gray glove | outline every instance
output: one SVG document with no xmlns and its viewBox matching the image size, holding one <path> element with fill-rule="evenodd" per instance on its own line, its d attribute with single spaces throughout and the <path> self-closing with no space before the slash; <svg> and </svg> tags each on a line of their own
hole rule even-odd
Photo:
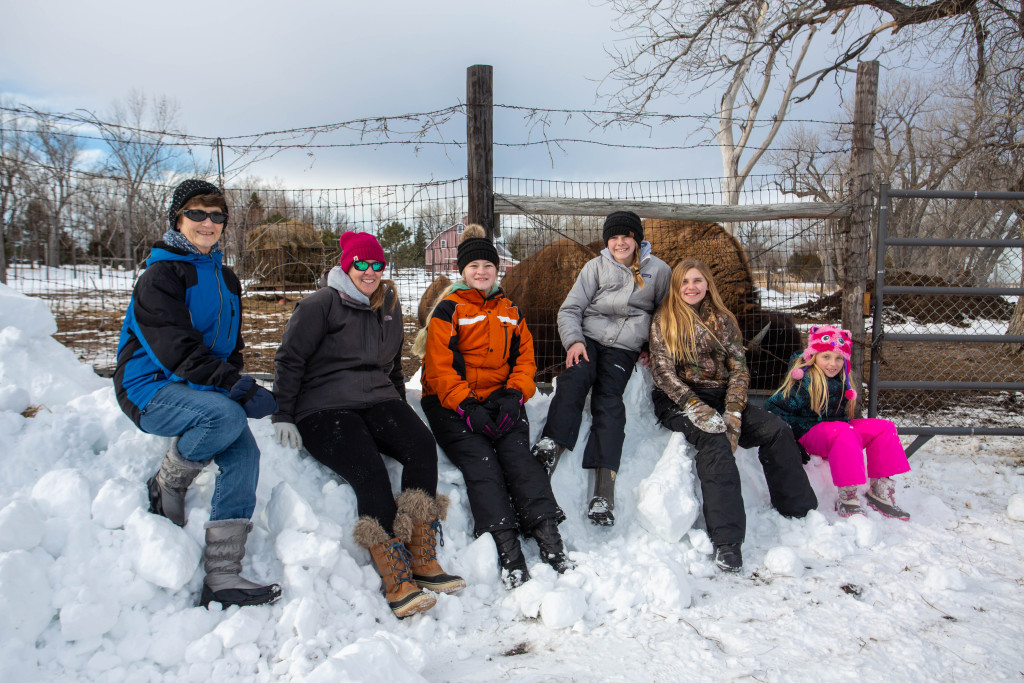
<svg viewBox="0 0 1024 683">
<path fill-rule="evenodd" d="M 726 432 L 726 425 L 721 415 L 710 406 L 698 400 L 690 400 L 683 409 L 683 413 L 696 427 L 709 434 L 717 434 Z"/>
<path fill-rule="evenodd" d="M 302 448 L 302 439 L 298 429 L 293 423 L 281 422 L 274 423 L 276 440 L 279 445 L 286 446 L 299 450 Z"/>
</svg>

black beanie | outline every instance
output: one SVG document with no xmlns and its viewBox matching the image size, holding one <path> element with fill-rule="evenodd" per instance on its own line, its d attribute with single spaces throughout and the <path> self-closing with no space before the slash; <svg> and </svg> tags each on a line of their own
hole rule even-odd
<svg viewBox="0 0 1024 683">
<path fill-rule="evenodd" d="M 603 239 L 606 245 L 613 236 L 620 235 L 632 236 L 634 240 L 638 243 L 642 242 L 644 237 L 642 223 L 639 217 L 636 213 L 629 211 L 617 211 L 608 215 L 604 223 L 603 230 Z"/>
<path fill-rule="evenodd" d="M 497 250 L 489 239 L 481 237 L 471 237 L 462 241 L 457 248 L 457 264 L 460 274 L 468 264 L 476 260 L 485 260 L 491 262 L 497 267 L 499 266 L 499 258 Z"/>
<path fill-rule="evenodd" d="M 177 230 L 177 214 L 187 203 L 192 198 L 199 195 L 213 194 L 223 197 L 223 192 L 216 186 L 206 181 L 197 179 L 190 179 L 182 182 L 174 191 L 168 212 L 169 225 L 172 230 Z"/>
</svg>

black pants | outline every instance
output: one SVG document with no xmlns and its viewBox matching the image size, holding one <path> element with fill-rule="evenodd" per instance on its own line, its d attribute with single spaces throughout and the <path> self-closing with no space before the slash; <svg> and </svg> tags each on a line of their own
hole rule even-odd
<svg viewBox="0 0 1024 683">
<path fill-rule="evenodd" d="M 709 434 L 696 427 L 664 392 L 654 389 L 653 396 L 657 418 L 665 427 L 682 433 L 697 449 L 696 464 L 704 501 L 703 512 L 709 536 L 715 545 L 743 543 L 745 533 L 745 517 L 739 472 L 726 434 Z M 789 517 L 802 517 L 817 506 L 817 500 L 803 469 L 801 457 L 790 427 L 778 417 L 760 408 L 748 405 L 742 413 L 741 431 L 739 446 L 743 448 L 758 447 L 758 457 L 766 477 L 772 505 L 782 514 Z M 724 409 L 724 391 L 695 390 L 699 397 L 720 412 Z"/>
<path fill-rule="evenodd" d="M 550 403 L 546 422 L 542 435 L 551 438 L 560 445 L 573 451 L 578 438 L 587 394 L 592 390 L 591 403 L 592 423 L 583 458 L 583 468 L 606 468 L 617 472 L 620 467 L 626 419 L 623 394 L 639 356 L 639 352 L 603 346 L 588 338 L 584 338 L 589 359 L 565 370 L 558 376 L 556 392 Z"/>
<path fill-rule="evenodd" d="M 544 468 L 530 453 L 529 424 L 525 411 L 511 431 L 494 441 L 469 429 L 464 419 L 455 412 L 442 406 L 436 396 L 424 396 L 421 404 L 436 438 L 448 457 L 460 470 L 464 476 L 477 534 L 503 529 L 519 529 L 526 534 L 544 519 L 564 520 L 564 515 L 557 504 Z"/>
<path fill-rule="evenodd" d="M 401 490 L 421 489 L 431 496 L 436 495 L 437 473 L 437 452 L 433 434 L 405 401 L 391 400 L 360 410 L 324 410 L 304 418 L 297 424 L 305 448 L 320 462 L 335 472 L 351 485 L 356 495 L 358 513 L 377 519 L 389 534 L 393 536 L 393 525 L 397 510 L 387 468 L 380 454 L 384 454 L 403 464 Z"/>
</svg>

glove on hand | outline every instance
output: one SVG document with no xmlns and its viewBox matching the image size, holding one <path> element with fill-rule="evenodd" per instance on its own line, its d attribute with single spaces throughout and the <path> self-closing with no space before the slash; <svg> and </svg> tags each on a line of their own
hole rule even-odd
<svg viewBox="0 0 1024 683">
<path fill-rule="evenodd" d="M 741 425 L 742 423 L 741 412 L 736 405 L 727 405 L 725 414 L 723 416 L 723 420 L 726 426 L 727 434 L 732 451 L 735 452 L 738 446 L 738 442 L 741 432 Z"/>
<path fill-rule="evenodd" d="M 228 393 L 228 397 L 237 402 L 242 406 L 249 418 L 258 419 L 268 416 L 277 410 L 277 404 L 272 393 L 257 384 L 252 376 L 244 375 L 231 387 Z"/>
<path fill-rule="evenodd" d="M 719 434 L 726 432 L 726 425 L 721 415 L 710 406 L 698 400 L 692 399 L 683 409 L 683 414 L 699 429 L 710 434 Z"/>
<path fill-rule="evenodd" d="M 505 388 L 492 393 L 484 404 L 495 417 L 497 429 L 501 434 L 507 433 L 513 428 L 520 418 L 523 402 L 523 395 L 515 389 Z"/>
<path fill-rule="evenodd" d="M 278 422 L 274 424 L 276 440 L 279 445 L 285 446 L 299 450 L 302 448 L 302 439 L 296 424 L 285 422 Z"/>
<path fill-rule="evenodd" d="M 457 412 L 465 421 L 470 431 L 486 436 L 491 439 L 495 439 L 500 435 L 486 407 L 475 399 L 468 398 L 458 405 Z"/>
</svg>

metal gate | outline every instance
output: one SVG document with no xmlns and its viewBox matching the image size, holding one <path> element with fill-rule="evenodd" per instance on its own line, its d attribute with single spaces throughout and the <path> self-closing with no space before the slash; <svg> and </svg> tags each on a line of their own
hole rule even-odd
<svg viewBox="0 0 1024 683">
<path fill-rule="evenodd" d="M 1024 277 L 1021 273 L 1024 239 L 1008 238 L 1022 235 L 1024 192 L 953 192 L 891 189 L 883 184 L 880 189 L 875 264 L 868 417 L 876 417 L 880 409 L 896 422 L 900 433 L 917 437 L 907 450 L 908 456 L 935 435 L 1024 435 L 1024 352 L 1020 352 L 1024 334 L 1006 334 L 1011 319 L 1022 311 L 1004 297 L 1024 295 Z M 924 232 L 952 235 L 945 237 L 889 237 L 895 199 L 902 212 L 897 221 L 913 210 L 916 235 L 921 221 L 929 221 L 938 229 Z M 898 263 L 915 261 L 916 271 L 901 270 Z M 973 272 L 969 265 L 979 265 L 982 252 L 984 273 Z M 990 236 L 961 237 L 962 233 Z"/>
</svg>

